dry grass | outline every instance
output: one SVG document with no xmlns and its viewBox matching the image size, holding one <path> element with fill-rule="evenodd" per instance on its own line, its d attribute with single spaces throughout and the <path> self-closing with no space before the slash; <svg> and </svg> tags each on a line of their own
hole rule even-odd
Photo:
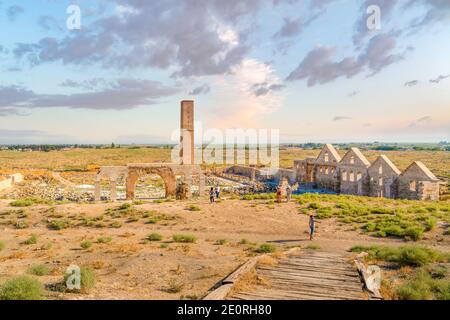
<svg viewBox="0 0 450 320">
<path fill-rule="evenodd" d="M 268 279 L 262 276 L 257 274 L 256 270 L 253 269 L 242 276 L 234 285 L 232 289 L 229 294 L 229 296 L 231 296 L 236 293 L 241 292 L 249 291 L 259 286 L 267 288 L 268 288 L 272 287 Z"/>
</svg>

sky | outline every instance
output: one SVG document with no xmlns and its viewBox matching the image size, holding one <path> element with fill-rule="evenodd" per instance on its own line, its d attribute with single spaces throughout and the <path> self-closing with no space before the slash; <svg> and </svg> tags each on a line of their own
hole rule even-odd
<svg viewBox="0 0 450 320">
<path fill-rule="evenodd" d="M 322 142 L 438 142 L 450 139 L 450 0 L 104 0 L 0 0 L 0 144 L 89 143 L 149 144 L 174 142 L 171 138 L 179 125 L 180 100 L 195 100 L 195 117 L 204 129 L 224 130 L 231 128 L 280 129 L 280 142 L 291 143 Z M 77 12 L 71 11 L 73 5 L 79 8 L 80 28 L 76 28 Z"/>
</svg>

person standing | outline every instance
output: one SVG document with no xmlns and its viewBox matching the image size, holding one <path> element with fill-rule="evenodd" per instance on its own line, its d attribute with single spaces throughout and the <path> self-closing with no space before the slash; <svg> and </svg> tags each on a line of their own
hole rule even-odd
<svg viewBox="0 0 450 320">
<path fill-rule="evenodd" d="M 216 199 L 219 199 L 220 197 L 220 187 L 218 184 L 215 189 L 216 197 Z"/>
<path fill-rule="evenodd" d="M 287 203 L 288 202 L 290 202 L 292 194 L 292 189 L 290 185 L 289 184 L 286 188 Z"/>
<path fill-rule="evenodd" d="M 278 187 L 277 190 L 276 195 L 276 199 L 277 203 L 281 203 L 282 199 L 282 196 L 281 187 Z"/>
<path fill-rule="evenodd" d="M 215 202 L 215 194 L 214 189 L 215 188 L 211 187 L 209 195 L 210 195 L 210 202 L 211 204 Z"/>
<path fill-rule="evenodd" d="M 313 215 L 310 215 L 309 223 L 310 233 L 310 240 L 312 241 L 314 237 L 315 227 L 315 219 Z"/>
</svg>

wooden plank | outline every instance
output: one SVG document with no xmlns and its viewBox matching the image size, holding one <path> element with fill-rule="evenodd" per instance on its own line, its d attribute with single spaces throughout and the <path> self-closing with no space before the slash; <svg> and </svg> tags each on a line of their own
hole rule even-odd
<svg viewBox="0 0 450 320">
<path fill-rule="evenodd" d="M 310 279 L 320 279 L 340 282 L 344 282 L 359 283 L 359 278 L 355 278 L 335 276 L 327 274 L 316 273 L 297 271 L 299 272 L 292 272 L 284 270 L 261 270 L 262 273 L 268 275 L 276 277 L 279 275 L 290 276 L 294 279 L 295 278 L 299 278 L 307 280 Z"/>
<path fill-rule="evenodd" d="M 313 269 L 335 270 L 340 271 L 347 271 L 356 272 L 356 269 L 353 268 L 349 266 L 344 266 L 334 267 L 327 264 L 322 264 L 304 263 L 300 263 L 289 261 L 282 261 L 277 265 L 281 266 L 285 266 L 284 265 L 288 266 L 299 267 L 307 267 Z"/>
<path fill-rule="evenodd" d="M 362 292 L 362 287 L 353 287 L 339 286 L 323 284 L 315 284 L 298 282 L 294 282 L 289 280 L 281 279 L 271 279 L 271 287 L 284 286 L 282 287 L 292 286 L 300 288 L 304 288 L 306 290 L 317 288 L 321 288 L 320 289 L 325 291 L 329 290 L 334 291 Z"/>
<path fill-rule="evenodd" d="M 358 273 L 354 270 L 342 271 L 337 271 L 330 268 L 331 269 L 323 269 L 309 268 L 305 266 L 299 267 L 297 267 L 289 265 L 281 265 L 278 269 L 278 270 L 295 271 L 301 271 L 313 273 L 330 274 L 335 275 L 352 277 L 359 278 L 359 277 Z M 258 269 L 265 270 L 274 270 L 268 266 L 259 266 Z"/>
<path fill-rule="evenodd" d="M 358 284 L 354 283 L 350 283 L 340 282 L 342 283 L 336 282 L 326 281 L 322 281 L 318 279 L 308 279 L 310 280 L 303 278 L 293 278 L 280 276 L 278 279 L 284 279 L 282 280 L 292 281 L 296 280 L 302 282 L 300 283 L 310 284 L 325 285 L 339 287 L 351 289 L 357 289 L 357 288 L 361 289 L 361 288 Z"/>
<path fill-rule="evenodd" d="M 203 300 L 224 300 L 231 290 L 233 286 L 232 282 L 228 284 L 226 284 L 222 285 L 218 288 L 210 293 L 205 297 L 204 296 Z"/>
<path fill-rule="evenodd" d="M 223 284 L 234 283 L 242 276 L 253 269 L 256 266 L 257 262 L 262 256 L 258 256 L 250 259 L 234 272 L 227 277 L 222 281 Z"/>
<path fill-rule="evenodd" d="M 330 295 L 335 295 L 344 296 L 349 298 L 357 296 L 361 296 L 363 290 L 346 290 L 340 289 L 333 287 L 329 287 L 323 288 L 325 287 L 311 286 L 300 286 L 296 287 L 295 285 L 291 285 L 284 283 L 280 283 L 276 282 L 278 283 L 272 284 L 272 289 L 283 290 L 289 290 L 297 292 L 326 293 Z"/>
</svg>

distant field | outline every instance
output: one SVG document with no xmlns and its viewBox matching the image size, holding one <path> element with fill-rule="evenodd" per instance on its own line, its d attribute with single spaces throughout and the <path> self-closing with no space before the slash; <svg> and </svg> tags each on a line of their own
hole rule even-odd
<svg viewBox="0 0 450 320">
<path fill-rule="evenodd" d="M 142 148 L 138 149 L 122 148 L 115 149 L 76 149 L 67 151 L 33 152 L 0 151 L 0 171 L 15 169 L 23 170 L 28 169 L 69 170 L 87 170 L 90 166 L 113 165 L 124 165 L 128 163 L 145 162 L 170 162 L 171 149 L 151 148 Z M 404 170 L 409 164 L 416 160 L 420 160 L 426 165 L 438 176 L 450 179 L 450 152 L 442 151 L 362 151 L 369 161 L 374 161 L 380 154 L 386 154 L 397 166 L 400 170 Z M 294 159 L 302 159 L 308 157 L 314 157 L 319 154 L 319 150 L 288 149 L 280 151 L 280 165 L 284 168 L 291 168 Z M 345 154 L 345 151 L 340 151 L 341 156 Z"/>
</svg>

